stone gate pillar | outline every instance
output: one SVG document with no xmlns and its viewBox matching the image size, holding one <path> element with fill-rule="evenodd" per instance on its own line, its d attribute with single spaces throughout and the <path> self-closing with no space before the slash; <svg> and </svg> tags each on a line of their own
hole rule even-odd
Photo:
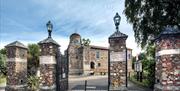
<svg viewBox="0 0 180 91">
<path fill-rule="evenodd" d="M 55 41 L 51 38 L 52 26 L 51 22 L 49 21 L 47 24 L 47 26 L 49 34 L 48 38 L 47 38 L 42 41 L 41 41 L 38 43 L 40 47 L 40 90 L 43 91 L 55 91 L 56 89 L 56 55 L 59 49 L 58 49 L 60 45 Z"/>
<path fill-rule="evenodd" d="M 155 87 L 154 91 L 180 91 L 180 30 L 176 27 L 172 27 L 168 26 L 170 27 L 166 27 L 164 31 L 157 37 L 155 41 L 156 45 L 156 69 L 155 67 L 156 73 L 155 71 L 156 84 L 153 86 Z"/>
<path fill-rule="evenodd" d="M 7 82 L 6 91 L 26 91 L 27 83 L 27 48 L 21 43 L 17 41 L 16 41 L 12 43 L 11 43 L 6 46 L 7 54 Z"/>
<path fill-rule="evenodd" d="M 126 64 L 127 57 L 126 59 L 127 55 L 126 56 L 127 52 L 126 45 L 126 40 L 128 36 L 127 35 L 120 32 L 118 26 L 119 26 L 120 18 L 120 17 L 117 12 L 116 15 L 114 18 L 115 23 L 116 27 L 116 31 L 109 37 L 109 45 L 110 43 L 109 52 L 109 89 L 112 90 L 124 90 L 128 89 L 126 87 L 127 68 L 127 62 Z M 118 20 L 119 17 L 119 22 Z"/>
</svg>

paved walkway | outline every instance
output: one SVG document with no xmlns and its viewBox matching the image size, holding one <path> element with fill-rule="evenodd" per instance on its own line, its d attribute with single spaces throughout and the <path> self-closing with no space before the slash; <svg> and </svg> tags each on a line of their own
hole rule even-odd
<svg viewBox="0 0 180 91">
<path fill-rule="evenodd" d="M 85 87 L 85 80 L 87 80 L 87 91 L 107 91 L 108 89 L 108 77 L 106 76 L 77 76 L 79 77 L 75 76 L 70 76 L 69 81 L 69 91 L 84 91 Z M 129 81 L 128 82 L 128 91 L 153 91 L 153 90 L 146 88 L 141 87 Z M 0 91 L 6 91 L 4 90 L 5 88 L 5 84 L 0 84 Z"/>
<path fill-rule="evenodd" d="M 79 76 L 77 77 L 73 76 L 75 77 L 70 76 L 69 81 L 69 91 L 84 91 L 85 87 L 85 80 L 87 80 L 87 91 L 107 91 L 108 89 L 108 76 Z M 146 88 L 141 87 L 129 81 L 128 82 L 128 91 L 153 91 L 153 90 Z"/>
</svg>

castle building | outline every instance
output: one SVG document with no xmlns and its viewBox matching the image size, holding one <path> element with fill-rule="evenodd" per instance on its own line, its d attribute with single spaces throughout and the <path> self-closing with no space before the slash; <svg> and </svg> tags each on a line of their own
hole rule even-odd
<svg viewBox="0 0 180 91">
<path fill-rule="evenodd" d="M 110 50 L 106 47 L 92 45 L 86 46 L 82 45 L 81 41 L 81 37 L 78 33 L 74 33 L 70 36 L 70 40 L 69 45 L 67 51 L 68 51 L 69 67 L 69 74 L 72 75 L 88 75 L 93 74 L 100 75 L 104 75 L 108 73 L 108 50 Z M 128 71 L 129 69 L 128 73 L 132 71 L 132 49 L 129 49 L 128 47 Z"/>
</svg>

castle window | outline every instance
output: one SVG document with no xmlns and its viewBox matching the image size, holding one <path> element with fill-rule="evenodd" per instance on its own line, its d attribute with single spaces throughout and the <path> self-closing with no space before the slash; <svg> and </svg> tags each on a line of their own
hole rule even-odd
<svg viewBox="0 0 180 91">
<path fill-rule="evenodd" d="M 128 54 L 128 58 L 131 59 L 131 54 Z"/>
<path fill-rule="evenodd" d="M 90 67 L 91 69 L 95 69 L 95 63 L 94 62 L 90 62 Z"/>
<path fill-rule="evenodd" d="M 79 44 L 79 41 L 78 40 L 74 40 L 74 44 Z"/>
<path fill-rule="evenodd" d="M 98 63 L 98 67 L 102 66 L 100 65 L 102 64 Z"/>
<path fill-rule="evenodd" d="M 98 58 L 100 58 L 100 54 L 98 50 L 96 53 L 96 58 L 100 59 Z"/>
</svg>

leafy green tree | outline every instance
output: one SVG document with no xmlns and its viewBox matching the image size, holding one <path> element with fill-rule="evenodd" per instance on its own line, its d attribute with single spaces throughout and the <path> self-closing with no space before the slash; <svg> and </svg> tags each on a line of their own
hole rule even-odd
<svg viewBox="0 0 180 91">
<path fill-rule="evenodd" d="M 0 50 L 0 53 L 4 55 L 6 55 L 6 49 L 4 48 Z"/>
<path fill-rule="evenodd" d="M 7 71 L 6 62 L 6 49 L 4 48 L 0 50 L 0 75 L 6 75 Z"/>
<path fill-rule="evenodd" d="M 152 37 L 157 36 L 162 30 L 162 28 L 168 25 L 176 25 L 180 27 L 180 0 L 125 0 L 125 8 L 124 12 L 126 17 L 127 17 L 128 22 L 130 22 L 133 26 L 133 28 L 135 35 L 136 42 L 143 48 L 144 47 L 148 44 L 148 42 L 151 38 Z"/>
<path fill-rule="evenodd" d="M 28 44 L 28 74 L 31 75 L 35 75 L 38 67 L 39 67 L 39 57 L 40 53 L 39 50 L 39 46 L 36 44 Z"/>
<path fill-rule="evenodd" d="M 154 44 L 150 44 L 152 45 L 148 45 L 146 48 L 146 50 L 141 56 L 143 68 L 143 71 L 147 72 L 146 73 L 147 83 L 149 86 L 149 87 L 153 88 L 153 86 L 155 82 L 155 48 Z"/>
<path fill-rule="evenodd" d="M 82 41 L 82 45 L 87 46 L 89 46 L 90 42 L 91 42 L 90 39 L 87 39 L 83 38 Z"/>
</svg>

